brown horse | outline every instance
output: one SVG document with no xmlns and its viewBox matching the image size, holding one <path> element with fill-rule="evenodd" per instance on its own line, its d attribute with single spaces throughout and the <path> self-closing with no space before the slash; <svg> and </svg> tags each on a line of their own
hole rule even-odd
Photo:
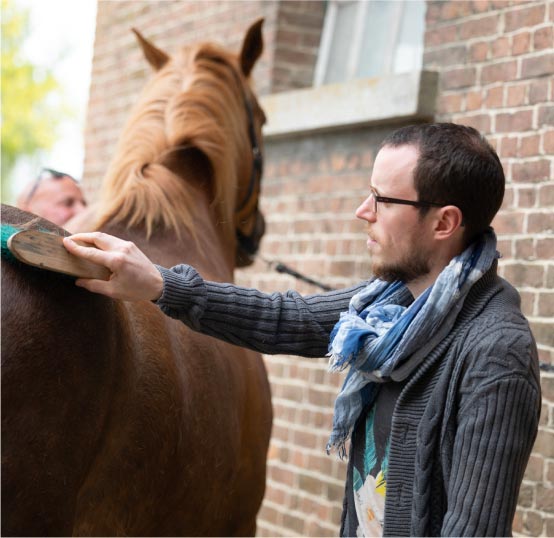
<svg viewBox="0 0 554 538">
<path fill-rule="evenodd" d="M 4 261 L 2 273 L 2 535 L 174 536 L 195 535 L 229 536 L 254 535 L 256 515 L 264 494 L 267 451 L 272 421 L 269 385 L 261 355 L 192 332 L 184 325 L 163 315 L 153 303 L 115 301 L 78 289 L 71 278 Z M 186 48 L 171 58 L 137 34 L 146 57 L 157 72 L 145 89 L 124 132 L 106 178 L 97 212 L 87 216 L 96 226 L 81 222 L 81 229 L 97 228 L 135 242 L 154 262 L 166 266 L 190 262 L 209 280 L 232 280 L 234 266 L 248 264 L 263 232 L 263 219 L 258 209 L 261 167 L 259 145 L 263 115 L 247 80 L 262 50 L 261 20 L 248 30 L 238 57 L 210 43 Z M 64 231 L 13 208 L 3 207 L 2 223 Z"/>
</svg>

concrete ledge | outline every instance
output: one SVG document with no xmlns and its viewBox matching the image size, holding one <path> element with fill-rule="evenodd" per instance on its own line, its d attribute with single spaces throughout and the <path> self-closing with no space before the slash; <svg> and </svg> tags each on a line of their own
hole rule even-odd
<svg viewBox="0 0 554 538">
<path fill-rule="evenodd" d="M 332 130 L 410 119 L 433 119 L 435 112 L 435 103 L 438 85 L 438 73 L 429 71 L 420 71 L 379 78 L 365 79 L 269 95 L 261 98 L 260 103 L 268 119 L 263 131 L 265 139 L 269 139 Z"/>
</svg>

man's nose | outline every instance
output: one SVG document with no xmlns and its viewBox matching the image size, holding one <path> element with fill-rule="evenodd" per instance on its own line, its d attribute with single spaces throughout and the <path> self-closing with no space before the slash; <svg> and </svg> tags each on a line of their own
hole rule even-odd
<svg viewBox="0 0 554 538">
<path fill-rule="evenodd" d="M 373 202 L 371 194 L 369 197 L 365 199 L 362 203 L 357 209 L 355 213 L 357 218 L 371 222 L 375 221 L 376 217 L 376 213 L 373 209 Z"/>
</svg>

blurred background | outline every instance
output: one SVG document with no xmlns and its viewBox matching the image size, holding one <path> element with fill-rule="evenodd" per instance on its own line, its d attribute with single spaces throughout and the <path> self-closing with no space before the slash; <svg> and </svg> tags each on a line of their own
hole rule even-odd
<svg viewBox="0 0 554 538">
<path fill-rule="evenodd" d="M 82 177 L 84 152 L 84 128 L 90 80 L 97 6 L 96 0 L 1 0 L 2 19 L 1 24 L 2 141 L 1 152 L 2 202 L 12 203 L 23 184 L 36 175 L 42 166 L 54 168 L 78 178 Z"/>
</svg>

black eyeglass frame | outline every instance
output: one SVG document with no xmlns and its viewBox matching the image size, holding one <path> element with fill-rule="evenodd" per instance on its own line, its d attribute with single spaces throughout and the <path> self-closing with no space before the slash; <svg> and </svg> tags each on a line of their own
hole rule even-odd
<svg viewBox="0 0 554 538">
<path fill-rule="evenodd" d="M 60 172 L 56 170 L 49 168 L 42 168 L 35 181 L 31 190 L 28 195 L 26 199 L 26 203 L 30 202 L 37 190 L 39 185 L 43 178 L 47 175 L 54 179 L 61 179 L 67 177 L 76 183 L 79 183 L 74 177 L 66 173 Z"/>
<path fill-rule="evenodd" d="M 417 201 L 387 197 L 378 195 L 374 190 L 370 189 L 371 196 L 374 201 L 374 205 L 373 209 L 376 214 L 377 212 L 377 205 L 379 202 L 406 205 L 417 207 L 442 207 L 446 204 L 435 203 L 437 202 Z"/>
</svg>

